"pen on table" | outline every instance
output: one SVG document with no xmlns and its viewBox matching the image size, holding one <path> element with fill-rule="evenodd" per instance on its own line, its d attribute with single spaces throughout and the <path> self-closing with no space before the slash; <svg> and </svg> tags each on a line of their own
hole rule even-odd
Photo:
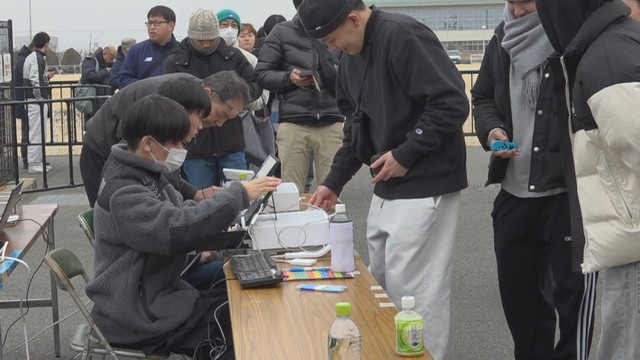
<svg viewBox="0 0 640 360">
<path fill-rule="evenodd" d="M 328 270 L 331 268 L 327 266 L 325 267 L 302 267 L 292 268 L 288 268 L 289 271 L 294 272 L 298 272 L 311 271 L 320 270 L 320 271 L 324 270 Z"/>
</svg>

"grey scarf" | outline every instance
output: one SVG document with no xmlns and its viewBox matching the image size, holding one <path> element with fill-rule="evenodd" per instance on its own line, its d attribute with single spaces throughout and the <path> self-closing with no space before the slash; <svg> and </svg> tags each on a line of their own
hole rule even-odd
<svg viewBox="0 0 640 360">
<path fill-rule="evenodd" d="M 522 101 L 528 109 L 535 110 L 541 77 L 548 58 L 555 52 L 546 35 L 542 26 L 537 12 L 525 16 L 521 18 L 515 18 L 506 5 L 504 13 L 505 17 L 505 24 L 504 29 L 505 35 L 502 41 L 501 46 L 509 53 L 516 75 L 522 79 L 523 85 L 522 89 L 511 89 L 512 95 L 520 93 Z"/>
</svg>

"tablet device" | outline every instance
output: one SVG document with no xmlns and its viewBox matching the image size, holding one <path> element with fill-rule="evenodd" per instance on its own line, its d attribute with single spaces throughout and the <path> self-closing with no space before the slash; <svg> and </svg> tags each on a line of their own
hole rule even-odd
<svg viewBox="0 0 640 360">
<path fill-rule="evenodd" d="M 263 163 L 258 171 L 252 179 L 256 179 L 268 176 L 272 176 L 275 172 L 277 168 L 280 163 L 278 159 L 270 153 Z"/>
</svg>

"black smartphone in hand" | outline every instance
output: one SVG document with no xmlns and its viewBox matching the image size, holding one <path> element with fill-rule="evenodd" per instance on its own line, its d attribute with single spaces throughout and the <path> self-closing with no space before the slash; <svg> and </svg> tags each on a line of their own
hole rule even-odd
<svg viewBox="0 0 640 360">
<path fill-rule="evenodd" d="M 381 165 L 380 165 L 376 168 L 374 168 L 370 166 L 370 172 L 372 176 L 373 177 L 377 176 L 380 171 L 384 165 L 385 164 Z M 370 163 L 371 164 L 372 164 L 380 158 L 384 153 L 384 152 L 373 155 L 371 158 Z"/>
<path fill-rule="evenodd" d="M 299 76 L 302 77 L 306 78 L 313 77 L 313 71 L 311 70 L 299 70 Z"/>
</svg>

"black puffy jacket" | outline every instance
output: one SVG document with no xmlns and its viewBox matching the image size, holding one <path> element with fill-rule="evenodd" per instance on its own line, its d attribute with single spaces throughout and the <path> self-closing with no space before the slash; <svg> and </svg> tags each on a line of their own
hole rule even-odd
<svg viewBox="0 0 640 360">
<path fill-rule="evenodd" d="M 304 123 L 314 125 L 324 125 L 345 120 L 338 108 L 335 98 L 326 88 L 336 84 L 322 84 L 322 78 L 328 77 L 320 75 L 319 56 L 331 56 L 327 49 L 325 54 L 317 53 L 323 49 L 313 45 L 312 40 L 308 37 L 297 16 L 292 20 L 278 24 L 267 37 L 260 51 L 256 73 L 258 84 L 267 90 L 278 93 L 280 122 L 289 122 Z M 289 75 L 293 69 L 312 70 L 321 88 L 319 93 L 315 87 L 299 88 L 290 81 Z"/>
<path fill-rule="evenodd" d="M 509 83 L 509 72 L 511 61 L 509 55 L 500 44 L 504 36 L 504 23 L 501 23 L 496 30 L 494 36 L 490 41 L 483 59 L 478 77 L 472 90 L 476 131 L 481 144 L 485 150 L 489 150 L 487 142 L 490 131 L 496 128 L 502 128 L 511 140 L 513 136 L 513 131 Z M 540 85 L 533 136 L 533 148 L 531 154 L 531 167 L 528 187 L 533 186 L 534 192 L 544 192 L 553 189 L 566 187 L 560 153 L 558 118 L 555 109 L 555 101 L 552 78 L 548 64 Z M 500 183 L 504 178 L 509 160 L 492 156 L 490 162 L 487 184 Z"/>
<path fill-rule="evenodd" d="M 109 77 L 110 71 L 106 69 L 112 66 L 104 61 L 103 54 L 103 49 L 101 47 L 92 54 L 85 57 L 82 63 L 82 69 L 81 84 L 92 84 L 97 85 L 110 86 Z M 96 96 L 104 96 L 113 94 L 113 89 L 104 87 L 96 87 Z M 98 109 L 103 105 L 106 99 L 100 99 L 97 101 Z M 98 70 L 96 72 L 96 61 Z"/>
<path fill-rule="evenodd" d="M 252 101 L 260 97 L 262 90 L 255 80 L 254 69 L 244 56 L 240 50 L 226 45 L 224 40 L 220 39 L 217 49 L 212 54 L 206 55 L 200 53 L 189 43 L 189 38 L 185 38 L 178 47 L 174 48 L 169 54 L 166 62 L 165 73 L 188 73 L 203 79 L 215 73 L 222 71 L 234 71 L 249 84 L 250 96 Z M 242 122 L 240 118 L 227 120 L 222 127 L 215 127 L 204 129 L 198 133 L 195 144 L 190 147 L 188 157 L 195 158 L 209 156 L 221 156 L 244 149 L 245 145 Z"/>
</svg>

